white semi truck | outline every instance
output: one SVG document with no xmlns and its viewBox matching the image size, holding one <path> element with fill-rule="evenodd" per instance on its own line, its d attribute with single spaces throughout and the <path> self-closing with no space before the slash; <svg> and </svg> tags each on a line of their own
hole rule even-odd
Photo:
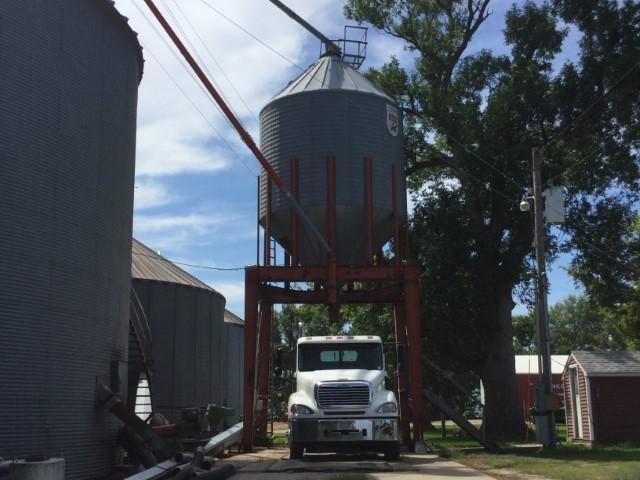
<svg viewBox="0 0 640 480">
<path fill-rule="evenodd" d="M 387 460 L 398 460 L 400 446 L 398 405 L 394 392 L 385 389 L 385 366 L 381 339 L 377 336 L 313 336 L 299 338 L 297 345 L 296 391 L 290 396 L 288 402 L 290 458 L 301 458 L 305 452 L 342 451 L 371 451 L 382 452 Z"/>
</svg>

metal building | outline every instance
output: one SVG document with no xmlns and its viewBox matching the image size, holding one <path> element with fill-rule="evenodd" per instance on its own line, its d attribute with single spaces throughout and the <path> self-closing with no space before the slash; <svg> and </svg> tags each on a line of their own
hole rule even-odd
<svg viewBox="0 0 640 480">
<path fill-rule="evenodd" d="M 244 365 L 244 321 L 228 310 L 225 310 L 224 317 L 225 368 L 223 372 L 224 378 L 224 391 L 223 406 L 234 409 L 234 415 L 225 419 L 225 426 L 231 426 L 240 421 L 242 413 L 243 397 L 243 377 L 239 373 L 243 371 Z"/>
<path fill-rule="evenodd" d="M 132 245 L 131 276 L 135 293 L 150 324 L 152 341 L 153 375 L 151 381 L 151 393 L 154 411 L 163 415 L 171 421 L 180 421 L 182 408 L 202 406 L 212 403 L 219 405 L 223 403 L 224 335 L 224 321 L 225 299 L 221 294 L 134 239 Z"/>
<path fill-rule="evenodd" d="M 363 265 L 366 261 L 363 232 L 364 206 L 366 178 L 365 159 L 371 160 L 370 187 L 372 194 L 372 247 L 374 252 L 393 237 L 392 165 L 396 165 L 398 182 L 396 192 L 401 224 L 405 218 L 403 142 L 400 112 L 394 100 L 337 56 L 329 54 L 322 57 L 272 99 L 260 112 L 260 133 L 261 149 L 275 170 L 287 185 L 321 233 L 327 232 L 327 157 L 335 156 L 337 228 L 337 264 L 342 265 Z M 292 249 L 291 207 L 283 195 L 275 186 L 271 191 L 269 234 L 288 250 Z M 327 259 L 317 241 L 300 225 L 299 260 L 300 265 L 322 265 Z M 262 225 L 266 225 L 267 181 L 263 171 L 260 192 L 260 217 Z"/>
<path fill-rule="evenodd" d="M 118 420 L 96 404 L 96 383 L 100 380 L 125 396 L 128 329 L 137 93 L 143 69 L 142 51 L 134 33 L 109 0 L 3 0 L 0 4 L 0 418 L 0 457 L 64 453 L 68 480 L 105 476 L 115 460 Z"/>
</svg>

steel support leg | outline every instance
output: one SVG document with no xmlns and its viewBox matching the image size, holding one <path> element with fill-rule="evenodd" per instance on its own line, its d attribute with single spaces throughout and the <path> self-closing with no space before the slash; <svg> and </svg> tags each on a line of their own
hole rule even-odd
<svg viewBox="0 0 640 480">
<path fill-rule="evenodd" d="M 268 414 L 269 392 L 269 379 L 271 352 L 271 334 L 272 312 L 272 305 L 268 303 L 260 303 L 260 316 L 258 364 L 258 399 L 256 407 L 256 435 L 262 439 L 266 438 L 267 434 Z"/>
<path fill-rule="evenodd" d="M 421 319 L 420 302 L 419 275 L 416 267 L 407 267 L 405 270 L 405 309 L 407 332 L 409 375 L 411 394 L 411 404 L 413 424 L 413 443 L 422 442 L 422 436 L 424 404 L 422 386 L 421 341 L 420 317 Z"/>
<path fill-rule="evenodd" d="M 407 445 L 411 442 L 410 431 L 410 415 L 408 394 L 407 353 L 406 345 L 407 345 L 405 313 L 403 304 L 394 304 L 395 334 L 396 332 L 396 349 L 398 361 L 397 371 L 398 377 L 398 398 L 400 409 L 400 419 L 403 442 Z"/>
<path fill-rule="evenodd" d="M 249 268 L 245 270 L 245 313 L 244 336 L 244 383 L 243 406 L 243 441 L 242 443 L 244 451 L 251 451 L 253 447 L 254 419 L 255 372 L 256 364 L 257 328 L 258 306 L 257 300 L 258 290 L 258 273 L 256 269 Z"/>
</svg>

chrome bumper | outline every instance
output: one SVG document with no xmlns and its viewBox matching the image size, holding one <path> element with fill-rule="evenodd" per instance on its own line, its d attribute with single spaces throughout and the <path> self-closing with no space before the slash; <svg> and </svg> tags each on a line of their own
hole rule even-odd
<svg viewBox="0 0 640 480">
<path fill-rule="evenodd" d="M 290 440 L 295 443 L 322 442 L 395 442 L 400 440 L 397 418 L 367 418 L 363 419 L 291 419 L 289 423 L 289 430 Z"/>
</svg>

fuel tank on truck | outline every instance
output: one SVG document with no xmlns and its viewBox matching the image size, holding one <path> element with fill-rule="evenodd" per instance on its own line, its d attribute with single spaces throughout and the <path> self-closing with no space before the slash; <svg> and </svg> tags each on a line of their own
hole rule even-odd
<svg viewBox="0 0 640 480">
<path fill-rule="evenodd" d="M 337 55 L 327 54 L 291 82 L 264 107 L 260 114 L 260 136 L 261 150 L 289 189 L 297 191 L 300 204 L 315 226 L 326 236 L 327 228 L 327 157 L 336 156 L 336 198 L 337 264 L 342 265 L 361 265 L 366 264 L 364 238 L 365 157 L 372 160 L 372 186 L 373 252 L 389 241 L 393 234 L 392 164 L 396 166 L 397 178 L 396 189 L 399 223 L 406 217 L 405 200 L 402 118 L 396 102 L 361 74 L 345 63 Z M 272 183 L 270 209 L 270 234 L 288 251 L 291 247 L 291 208 L 284 195 Z M 299 264 L 304 265 L 324 265 L 328 257 L 312 233 L 299 220 Z M 267 177 L 263 170 L 260 185 L 260 223 L 265 226 L 267 203 Z M 291 166 L 295 159 L 298 165 L 297 185 L 292 185 Z"/>
</svg>

